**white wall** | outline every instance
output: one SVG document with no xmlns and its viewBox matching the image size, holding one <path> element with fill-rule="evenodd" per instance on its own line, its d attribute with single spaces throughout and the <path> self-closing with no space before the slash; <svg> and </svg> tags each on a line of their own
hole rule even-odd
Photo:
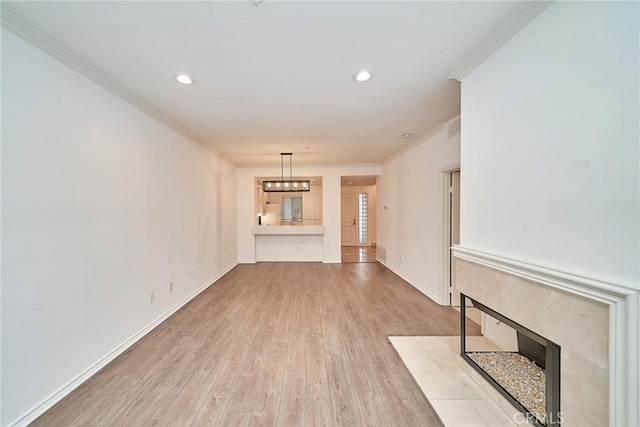
<svg viewBox="0 0 640 427">
<path fill-rule="evenodd" d="M 460 139 L 458 134 L 449 138 L 444 128 L 432 136 L 384 165 L 377 187 L 377 215 L 378 221 L 377 238 L 378 248 L 386 249 L 386 266 L 435 301 L 445 304 L 445 296 L 441 294 L 441 284 L 444 279 L 443 265 L 444 249 L 443 235 L 444 211 L 444 176 L 443 169 L 458 165 L 460 158 Z"/>
<path fill-rule="evenodd" d="M 639 289 L 640 250 L 639 117 L 639 6 L 637 2 L 555 2 L 462 81 L 462 132 L 461 245 L 467 247 L 556 269 L 625 285 Z"/>
<path fill-rule="evenodd" d="M 322 219 L 325 230 L 323 241 L 323 263 L 341 263 L 340 224 L 341 193 L 340 182 L 341 176 L 360 176 L 379 175 L 382 168 L 375 166 L 349 167 L 296 167 L 294 161 L 293 176 L 317 176 L 322 177 Z M 280 168 L 264 168 L 238 168 L 237 172 L 238 216 L 238 260 L 242 263 L 256 263 L 255 237 L 252 233 L 252 228 L 255 223 L 255 183 L 256 177 L 267 176 L 280 176 Z M 279 156 L 275 152 L 273 156 Z"/>
<path fill-rule="evenodd" d="M 68 383 L 110 357 L 124 343 L 202 287 L 207 285 L 237 263 L 236 230 L 236 169 L 148 116 L 5 30 L 2 34 L 2 425 L 6 425 L 23 416 Z M 155 303 L 149 303 L 149 292 L 155 292 Z M 170 293 L 168 283 L 174 282 L 174 291 Z"/>
</svg>

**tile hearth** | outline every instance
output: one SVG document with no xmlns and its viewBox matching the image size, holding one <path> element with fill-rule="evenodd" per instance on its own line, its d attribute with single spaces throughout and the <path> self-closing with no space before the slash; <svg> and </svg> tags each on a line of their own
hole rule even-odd
<svg viewBox="0 0 640 427">
<path fill-rule="evenodd" d="M 412 375 L 446 427 L 466 426 L 493 427 L 527 425 L 523 419 L 514 417 L 515 411 L 503 397 L 497 396 L 489 388 L 485 391 L 476 382 L 475 373 L 470 370 L 463 370 L 459 364 L 459 336 L 390 336 L 389 339 Z M 482 336 L 467 337 L 467 346 L 469 350 L 485 350 L 493 346 L 496 351 L 501 349 Z M 492 393 L 491 397 L 486 393 Z"/>
</svg>

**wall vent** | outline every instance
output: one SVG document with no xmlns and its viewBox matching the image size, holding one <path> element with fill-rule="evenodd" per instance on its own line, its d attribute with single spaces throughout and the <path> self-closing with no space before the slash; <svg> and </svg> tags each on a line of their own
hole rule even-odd
<svg viewBox="0 0 640 427">
<path fill-rule="evenodd" d="M 376 255 L 377 259 L 381 262 L 386 263 L 386 248 L 379 246 L 377 246 L 376 251 Z"/>
</svg>

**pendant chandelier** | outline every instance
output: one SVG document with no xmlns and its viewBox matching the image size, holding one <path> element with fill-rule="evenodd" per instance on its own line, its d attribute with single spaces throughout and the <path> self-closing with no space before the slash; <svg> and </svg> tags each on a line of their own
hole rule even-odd
<svg viewBox="0 0 640 427">
<path fill-rule="evenodd" d="M 292 175 L 292 153 L 280 153 L 281 157 L 281 180 L 262 180 L 262 187 L 264 192 L 306 192 L 310 191 L 310 180 L 293 180 Z M 285 156 L 289 156 L 289 165 L 290 173 L 289 180 L 284 180 L 284 160 Z"/>
</svg>

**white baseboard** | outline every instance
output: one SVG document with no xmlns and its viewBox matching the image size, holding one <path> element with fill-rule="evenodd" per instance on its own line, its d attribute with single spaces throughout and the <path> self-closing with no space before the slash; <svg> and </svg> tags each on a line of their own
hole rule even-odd
<svg viewBox="0 0 640 427">
<path fill-rule="evenodd" d="M 213 278 L 207 281 L 193 292 L 125 341 L 67 383 L 26 413 L 9 424 L 10 427 L 21 427 L 26 426 L 31 423 L 95 374 L 137 342 L 152 330 L 202 292 L 221 278 L 238 265 L 237 262 L 224 270 Z"/>
<path fill-rule="evenodd" d="M 439 304 L 437 296 L 436 296 L 429 292 L 421 288 L 414 280 L 400 272 L 392 268 L 384 262 L 377 258 L 377 261 L 398 276 L 415 288 L 429 298 L 435 302 Z"/>
</svg>

